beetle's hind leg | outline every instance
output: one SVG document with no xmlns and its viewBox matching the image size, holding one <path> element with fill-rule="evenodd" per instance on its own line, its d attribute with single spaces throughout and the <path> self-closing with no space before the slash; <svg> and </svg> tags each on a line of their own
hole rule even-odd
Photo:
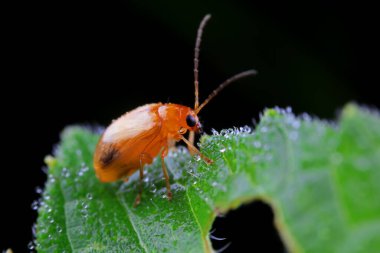
<svg viewBox="0 0 380 253">
<path fill-rule="evenodd" d="M 141 153 L 140 155 L 140 159 L 139 176 L 139 190 L 138 195 L 137 195 L 133 206 L 135 207 L 140 204 L 141 200 L 142 193 L 143 189 L 143 185 L 144 169 L 144 164 L 147 163 L 151 163 L 152 159 L 153 160 L 151 156 L 149 154 L 145 153 Z"/>
<path fill-rule="evenodd" d="M 162 168 L 166 183 L 167 193 L 168 200 L 171 200 L 172 198 L 172 194 L 170 185 L 170 181 L 169 176 L 168 174 L 166 165 L 164 159 L 167 156 L 168 152 L 168 146 L 165 146 L 162 151 L 161 154 L 161 158 Z"/>
</svg>

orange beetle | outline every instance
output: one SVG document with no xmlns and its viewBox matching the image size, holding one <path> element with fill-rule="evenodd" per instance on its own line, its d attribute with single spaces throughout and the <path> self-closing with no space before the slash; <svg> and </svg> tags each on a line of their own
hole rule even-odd
<svg viewBox="0 0 380 253">
<path fill-rule="evenodd" d="M 195 102 L 194 109 L 183 105 L 168 103 L 167 104 L 159 103 L 148 104 L 137 108 L 123 115 L 112 122 L 102 135 L 97 145 L 94 156 L 94 166 L 96 174 L 100 181 L 105 182 L 112 182 L 121 179 L 128 180 L 129 177 L 138 170 L 140 171 L 140 189 L 135 201 L 135 206 L 140 203 L 142 191 L 143 168 L 145 164 L 151 164 L 154 158 L 160 153 L 161 157 L 163 173 L 166 181 L 167 194 L 169 201 L 172 197 L 169 178 L 164 159 L 167 155 L 170 144 L 178 141 L 183 140 L 191 151 L 197 154 L 204 160 L 209 163 L 213 162 L 201 154 L 197 148 L 193 146 L 194 138 L 194 132 L 199 132 L 201 126 L 197 115 L 203 107 L 225 87 L 229 84 L 238 79 L 251 75 L 256 74 L 256 70 L 249 70 L 234 76 L 223 83 L 209 95 L 209 96 L 200 106 L 198 99 L 198 66 L 199 50 L 203 29 L 211 15 L 206 15 L 203 19 L 198 29 L 195 48 L 194 64 Z M 189 140 L 182 136 L 189 130 Z"/>
</svg>

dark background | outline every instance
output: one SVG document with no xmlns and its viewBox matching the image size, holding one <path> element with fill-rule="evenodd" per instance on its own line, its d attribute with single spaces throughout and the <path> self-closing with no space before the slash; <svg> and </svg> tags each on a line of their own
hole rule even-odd
<svg viewBox="0 0 380 253">
<path fill-rule="evenodd" d="M 200 95 L 202 100 L 220 83 L 235 73 L 251 68 L 259 70 L 259 76 L 239 81 L 222 93 L 202 111 L 201 118 L 207 133 L 212 128 L 218 129 L 251 124 L 265 107 L 280 106 L 291 106 L 296 113 L 307 112 L 320 118 L 335 119 L 340 108 L 349 101 L 380 107 L 378 68 L 378 18 L 375 6 L 369 6 L 362 2 L 354 4 L 325 1 L 278 3 L 271 1 L 145 1 L 39 1 L 2 3 L 1 12 L 5 20 L 2 31 L 2 58 L 3 66 L 1 99 L 2 121 L 1 229 L 0 250 L 10 247 L 16 252 L 25 252 L 31 237 L 31 228 L 37 213 L 31 209 L 31 202 L 38 198 L 34 188 L 43 185 L 46 177 L 42 170 L 44 157 L 59 140 L 59 133 L 67 124 L 107 124 L 119 115 L 140 105 L 152 102 L 172 102 L 192 106 L 194 102 L 193 87 L 193 52 L 196 30 L 202 17 L 207 13 L 214 15 L 205 31 L 201 52 L 200 73 Z M 278 252 L 282 250 L 272 231 L 267 232 L 271 217 L 270 209 L 257 202 L 239 215 L 232 215 L 236 221 L 223 223 L 229 216 L 218 221 L 217 236 L 229 238 L 224 242 L 232 241 L 230 251 L 236 250 L 244 241 L 259 250 Z M 248 224 L 250 233 L 241 231 L 245 226 L 231 228 L 235 224 Z M 242 234 L 243 242 L 236 242 L 239 229 Z M 227 232 L 235 230 L 235 238 Z"/>
</svg>

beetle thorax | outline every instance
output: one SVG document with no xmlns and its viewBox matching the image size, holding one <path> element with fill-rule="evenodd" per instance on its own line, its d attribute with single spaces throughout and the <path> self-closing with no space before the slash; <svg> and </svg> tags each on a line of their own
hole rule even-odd
<svg viewBox="0 0 380 253">
<path fill-rule="evenodd" d="M 178 131 L 182 128 L 184 128 L 190 130 L 187 125 L 186 122 L 186 118 L 190 113 L 193 114 L 193 110 L 190 108 L 182 105 L 174 104 L 163 104 L 163 105 L 159 107 L 158 112 L 160 117 L 162 121 L 162 131 L 166 132 L 168 134 L 168 138 L 173 138 L 178 140 L 179 136 Z"/>
</svg>

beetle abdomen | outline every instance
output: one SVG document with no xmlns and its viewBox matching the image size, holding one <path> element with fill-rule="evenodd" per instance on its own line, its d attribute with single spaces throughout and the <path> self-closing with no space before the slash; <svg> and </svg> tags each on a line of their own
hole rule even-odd
<svg viewBox="0 0 380 253">
<path fill-rule="evenodd" d="M 94 159 L 94 165 L 97 177 L 103 182 L 112 182 L 122 178 L 128 177 L 145 164 L 151 163 L 153 159 L 160 151 L 163 140 L 167 139 L 160 136 L 161 128 L 161 121 L 158 115 L 157 110 L 161 103 L 156 104 L 151 104 L 139 107 L 125 114 L 114 121 L 104 132 L 96 148 Z"/>
</svg>

